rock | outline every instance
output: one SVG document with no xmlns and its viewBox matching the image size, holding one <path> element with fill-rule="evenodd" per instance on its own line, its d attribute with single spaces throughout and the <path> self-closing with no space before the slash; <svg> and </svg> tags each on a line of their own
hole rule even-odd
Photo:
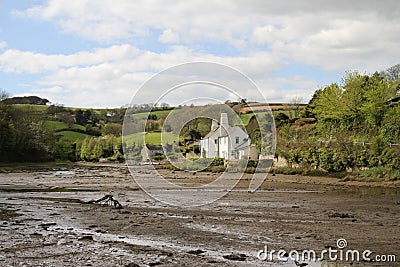
<svg viewBox="0 0 400 267">
<path fill-rule="evenodd" d="M 247 255 L 243 254 L 227 254 L 229 255 L 224 255 L 223 258 L 226 259 L 236 261 L 245 261 L 247 259 Z"/>
<path fill-rule="evenodd" d="M 30 234 L 30 236 L 38 236 L 39 237 L 44 236 L 42 234 L 38 233 L 35 232 L 35 233 Z"/>
<path fill-rule="evenodd" d="M 307 263 L 301 263 L 296 261 L 294 262 L 296 266 L 303 267 L 307 266 L 309 264 Z"/>
<path fill-rule="evenodd" d="M 197 250 L 191 250 L 187 252 L 187 253 L 195 255 L 199 255 L 205 253 L 206 251 L 199 249 L 195 249 Z"/>
<path fill-rule="evenodd" d="M 155 266 L 160 265 L 163 263 L 159 262 L 152 262 L 147 265 L 151 266 Z"/>
<path fill-rule="evenodd" d="M 328 217 L 333 218 L 354 218 L 354 215 L 349 214 L 347 213 L 333 212 L 329 212 Z"/>
<path fill-rule="evenodd" d="M 50 223 L 43 223 L 39 225 L 40 227 L 47 228 L 51 226 L 53 226 L 57 224 L 53 222 L 48 222 Z"/>
<path fill-rule="evenodd" d="M 141 267 L 139 265 L 133 262 L 126 264 L 125 267 Z"/>
<path fill-rule="evenodd" d="M 86 236 L 83 236 L 79 238 L 77 239 L 81 241 L 84 240 L 93 240 L 93 236 L 89 235 L 84 235 Z"/>
</svg>

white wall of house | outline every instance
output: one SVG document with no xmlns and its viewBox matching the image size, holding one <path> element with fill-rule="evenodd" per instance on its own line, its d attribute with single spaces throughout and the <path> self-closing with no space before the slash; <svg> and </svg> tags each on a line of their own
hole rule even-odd
<svg viewBox="0 0 400 267">
<path fill-rule="evenodd" d="M 216 124 L 214 122 L 211 132 L 203 139 L 200 142 L 201 157 L 209 158 L 213 158 L 218 157 L 228 159 L 239 159 L 243 157 L 249 155 L 249 149 L 251 142 L 248 135 L 244 130 L 237 126 L 233 127 L 229 126 L 228 121 L 227 114 L 223 113 L 221 115 L 221 125 L 216 128 Z"/>
<path fill-rule="evenodd" d="M 219 137 L 219 157 L 222 158 L 226 159 L 230 159 L 230 151 L 231 153 L 230 145 L 230 141 L 228 136 L 222 136 L 224 137 Z"/>
<path fill-rule="evenodd" d="M 209 158 L 213 158 L 218 157 L 218 133 L 216 132 L 208 137 L 201 140 L 200 141 L 200 145 L 201 157 Z"/>
</svg>

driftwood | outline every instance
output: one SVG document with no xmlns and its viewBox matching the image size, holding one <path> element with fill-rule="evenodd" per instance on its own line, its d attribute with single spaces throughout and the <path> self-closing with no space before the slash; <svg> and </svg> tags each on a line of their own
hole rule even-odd
<svg viewBox="0 0 400 267">
<path fill-rule="evenodd" d="M 101 204 L 104 206 L 113 206 L 118 209 L 122 209 L 122 205 L 118 201 L 113 198 L 113 195 L 105 195 L 105 196 L 97 200 L 92 200 L 85 203 L 89 204 L 93 204 L 93 203 L 97 204 Z"/>
</svg>

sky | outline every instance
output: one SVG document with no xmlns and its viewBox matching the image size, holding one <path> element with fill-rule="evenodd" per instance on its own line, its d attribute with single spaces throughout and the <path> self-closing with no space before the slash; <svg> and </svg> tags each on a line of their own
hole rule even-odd
<svg viewBox="0 0 400 267">
<path fill-rule="evenodd" d="M 384 0 L 378 1 L 338 0 L 278 1 L 274 0 L 186 1 L 78 0 L 35 0 L 27 1 L 1 0 L 0 5 L 0 88 L 13 96 L 36 95 L 46 98 L 54 103 L 78 107 L 119 107 L 130 102 L 135 93 L 145 81 L 155 74 L 172 66 L 193 61 L 214 62 L 230 66 L 245 74 L 255 82 L 269 102 L 288 102 L 300 98 L 306 104 L 316 89 L 341 80 L 347 71 L 357 71 L 367 74 L 384 70 L 399 63 L 400 27 L 400 3 L 396 0 Z M 251 100 L 253 96 L 250 91 L 244 98 Z M 150 98 L 142 101 L 154 102 Z"/>
</svg>

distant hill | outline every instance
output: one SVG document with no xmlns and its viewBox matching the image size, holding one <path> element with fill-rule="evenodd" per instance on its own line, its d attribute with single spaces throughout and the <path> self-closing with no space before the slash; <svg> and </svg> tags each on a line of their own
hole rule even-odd
<svg viewBox="0 0 400 267">
<path fill-rule="evenodd" d="M 44 98 L 41 98 L 37 96 L 24 96 L 22 97 L 13 97 L 5 99 L 4 102 L 8 104 L 26 104 L 41 105 L 45 105 L 50 102 L 50 101 Z"/>
<path fill-rule="evenodd" d="M 301 108 L 305 108 L 308 104 L 301 104 L 281 103 L 271 103 L 267 104 L 263 103 L 251 103 L 246 106 L 240 109 L 240 113 L 245 114 L 253 111 L 253 112 L 274 111 L 293 110 Z"/>
</svg>

